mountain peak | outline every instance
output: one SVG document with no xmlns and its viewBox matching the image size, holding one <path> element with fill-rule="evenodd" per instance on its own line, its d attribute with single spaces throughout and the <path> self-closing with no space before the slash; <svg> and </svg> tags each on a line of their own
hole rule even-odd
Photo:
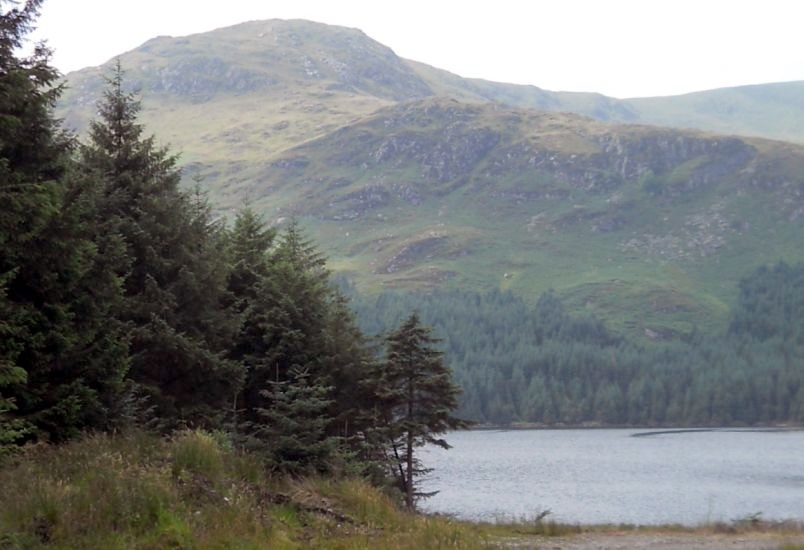
<svg viewBox="0 0 804 550">
<path fill-rule="evenodd" d="M 387 100 L 401 100 L 430 95 L 432 91 L 426 82 L 389 48 L 371 39 L 360 30 L 300 20 L 275 19 L 248 22 L 207 32 L 180 37 L 159 36 L 119 57 L 133 87 L 153 93 L 174 95 L 193 102 L 202 102 L 222 94 L 245 94 L 265 91 L 272 93 L 292 92 L 300 86 L 315 88 L 319 91 L 364 94 Z M 70 85 L 89 96 L 103 84 L 97 72 L 108 69 L 109 63 L 100 68 L 90 69 L 69 75 Z"/>
</svg>

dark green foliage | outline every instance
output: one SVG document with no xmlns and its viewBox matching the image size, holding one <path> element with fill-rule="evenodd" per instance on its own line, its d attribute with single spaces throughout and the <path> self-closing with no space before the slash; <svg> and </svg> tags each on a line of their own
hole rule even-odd
<svg viewBox="0 0 804 550">
<path fill-rule="evenodd" d="M 304 369 L 315 375 L 321 374 L 318 362 L 328 302 L 332 294 L 329 284 L 329 272 L 325 266 L 325 260 L 310 241 L 304 237 L 299 226 L 293 220 L 282 233 L 277 246 L 272 253 L 272 269 L 269 277 L 264 280 L 259 304 L 262 311 L 272 318 L 274 323 L 268 336 L 273 353 L 267 358 L 273 373 L 283 379 L 291 369 Z"/>
<path fill-rule="evenodd" d="M 270 253 L 275 234 L 273 230 L 265 228 L 264 222 L 249 208 L 245 208 L 237 214 L 233 227 L 228 236 L 228 248 L 231 267 L 228 277 L 227 288 L 231 296 L 232 308 L 238 319 L 238 329 L 228 347 L 228 357 L 244 366 L 245 382 L 243 390 L 253 394 L 249 387 L 258 385 L 252 381 L 260 370 L 264 370 L 263 358 L 267 352 L 267 344 L 263 336 L 266 325 L 270 322 L 264 311 L 260 310 L 257 304 L 264 283 L 269 274 L 272 265 Z M 231 423 L 233 431 L 237 434 L 240 421 L 238 414 L 243 405 L 240 390 L 234 397 Z M 242 408 L 249 418 L 254 420 L 253 402 L 249 401 L 249 408 Z"/>
<path fill-rule="evenodd" d="M 544 294 L 533 308 L 510 293 L 491 292 L 486 294 L 439 290 L 428 295 L 385 293 L 371 299 L 354 298 L 363 329 L 369 333 L 383 332 L 414 308 L 444 339 L 447 359 L 463 392 L 458 412 L 463 418 L 496 424 L 528 422 L 550 425 L 746 425 L 804 421 L 804 359 L 802 267 L 780 264 L 773 268 L 762 268 L 742 282 L 740 299 L 733 312 L 731 327 L 727 334 L 694 334 L 685 339 L 647 345 L 630 342 L 609 332 L 599 320 L 568 315 L 555 294 Z"/>
<path fill-rule="evenodd" d="M 257 296 L 258 283 L 268 275 L 271 268 L 271 262 L 269 254 L 275 238 L 275 230 L 266 228 L 262 219 L 250 208 L 245 208 L 238 212 L 228 238 L 228 245 L 232 266 L 229 274 L 228 289 L 237 299 L 237 310 L 242 313 L 253 307 L 253 302 Z"/>
<path fill-rule="evenodd" d="M 740 297 L 730 325 L 730 333 L 737 336 L 752 336 L 760 340 L 765 340 L 776 337 L 786 342 L 804 343 L 804 264 L 791 266 L 784 262 L 780 262 L 772 268 L 763 266 L 750 277 L 743 280 L 740 285 Z"/>
<path fill-rule="evenodd" d="M 8 454 L 12 452 L 15 444 L 32 430 L 30 424 L 21 418 L 9 418 L 8 414 L 16 409 L 13 399 L 3 397 L 3 393 L 15 387 L 24 386 L 27 380 L 27 374 L 24 369 L 15 365 L 10 357 L 0 358 L 0 461 Z M 4 298 L 0 293 L 0 339 L 8 338 L 6 331 L 7 323 L 2 320 L 7 318 L 8 310 L 2 302 Z"/>
<path fill-rule="evenodd" d="M 28 59 L 16 57 L 16 49 L 29 29 L 41 3 L 34 1 L 0 14 L 0 204 L 0 283 L 3 288 L 3 337 L 0 341 L 0 360 L 4 370 L 3 393 L 14 400 L 15 411 L 5 414 L 35 427 L 39 436 L 56 440 L 67 438 L 84 429 L 107 427 L 114 417 L 114 410 L 127 367 L 126 337 L 108 314 L 120 298 L 120 281 L 117 273 L 126 268 L 118 236 L 99 231 L 96 214 L 98 199 L 94 180 L 77 172 L 70 157 L 73 140 L 60 133 L 51 109 L 61 90 L 55 84 L 58 74 L 49 64 L 50 51 L 39 45 Z"/>
<path fill-rule="evenodd" d="M 241 247 L 240 252 L 235 251 L 234 264 L 242 267 L 230 284 L 243 314 L 241 330 L 233 353 L 247 365 L 246 381 L 238 405 L 244 412 L 244 419 L 249 422 L 259 422 L 257 410 L 268 406 L 264 392 L 270 382 L 280 382 L 288 379 L 288 373 L 295 369 L 307 372 L 317 381 L 322 375 L 319 362 L 327 303 L 331 292 L 323 259 L 301 235 L 299 228 L 293 222 L 282 234 L 276 247 L 269 250 L 267 239 L 252 231 L 253 247 Z M 233 237 L 234 242 L 247 240 L 242 222 Z M 245 269 L 250 260 L 243 255 L 243 250 L 249 248 L 258 250 L 249 268 Z M 250 215 L 246 213 L 240 216 L 241 222 Z"/>
<path fill-rule="evenodd" d="M 291 221 L 274 244 L 274 233 L 248 208 L 238 214 L 229 237 L 232 268 L 228 287 L 233 296 L 240 321 L 240 329 L 230 348 L 230 356 L 246 366 L 246 380 L 235 406 L 234 432 L 258 434 L 275 467 L 293 471 L 290 461 L 278 455 L 269 436 L 282 426 L 303 421 L 294 418 L 287 402 L 290 395 L 297 399 L 326 403 L 317 413 L 317 420 L 307 428 L 297 426 L 282 436 L 289 453 L 301 453 L 301 449 L 310 448 L 308 466 L 318 469 L 324 468 L 326 451 L 334 440 L 320 437 L 319 428 L 329 436 L 342 436 L 344 441 L 361 428 L 360 383 L 372 358 L 346 302 L 331 285 L 323 257 L 303 235 L 298 225 Z M 314 441 L 320 441 L 322 448 L 317 450 L 310 447 Z M 299 441 L 292 442 L 294 429 L 298 434 Z"/>
<path fill-rule="evenodd" d="M 2 104 L 0 111 L 0 180 L 8 190 L 58 177 L 63 169 L 63 153 L 70 142 L 59 134 L 58 125 L 51 113 L 61 90 L 55 83 L 59 73 L 49 64 L 50 52 L 44 45 L 37 44 L 31 57 L 18 57 L 17 51 L 32 28 L 33 22 L 38 13 L 42 0 L 29 0 L 20 7 L 13 3 L 2 0 L 0 4 L 0 100 Z M 6 8 L 9 3 L 14 7 L 10 9 Z"/>
<path fill-rule="evenodd" d="M 119 63 L 99 106 L 99 119 L 91 124 L 88 144 L 78 149 L 72 138 L 61 134 L 51 112 L 59 91 L 46 49 L 39 47 L 29 59 L 14 56 L 35 15 L 40 2 L 2 12 L 0 27 L 0 264 L 0 456 L 27 437 L 64 441 L 84 430 L 111 430 L 122 426 L 172 429 L 185 424 L 221 428 L 229 417 L 236 436 L 240 427 L 264 450 L 268 463 L 278 470 L 295 473 L 327 470 L 336 456 L 348 456 L 341 445 L 365 428 L 367 395 L 362 382 L 373 359 L 343 298 L 330 284 L 324 259 L 293 221 L 278 239 L 248 208 L 239 214 L 231 231 L 213 220 L 206 198 L 197 190 L 183 191 L 175 157 L 142 135 L 137 98 L 126 92 Z"/>
<path fill-rule="evenodd" d="M 280 382 L 271 382 L 263 393 L 271 407 L 257 409 L 260 420 L 248 436 L 252 446 L 260 450 L 271 467 L 279 471 L 294 474 L 324 473 L 330 470 L 339 444 L 338 438 L 326 435 L 326 429 L 331 419 L 326 413 L 332 402 L 329 398 L 332 388 L 315 383 L 307 372 L 294 370 L 288 374 L 288 379 Z"/>
<path fill-rule="evenodd" d="M 125 301 L 117 311 L 117 317 L 130 328 L 132 363 L 130 377 L 149 393 L 157 413 L 169 426 L 181 423 L 215 425 L 225 404 L 229 402 L 242 380 L 241 366 L 222 357 L 236 328 L 234 317 L 223 305 L 230 299 L 226 290 L 227 266 L 223 260 L 225 243 L 221 227 L 213 222 L 206 200 L 197 192 L 184 192 L 179 188 L 180 176 L 175 157 L 155 145 L 153 137 L 142 138 L 142 127 L 138 124 L 139 102 L 123 89 L 122 71 L 118 65 L 99 106 L 100 119 L 91 124 L 89 144 L 80 151 L 84 167 L 103 181 L 103 200 L 100 213 L 109 228 L 121 233 L 131 267 L 124 274 Z"/>
<path fill-rule="evenodd" d="M 371 410 L 374 405 L 374 395 L 366 392 L 363 383 L 370 375 L 376 363 L 376 359 L 357 323 L 349 302 L 341 293 L 333 291 L 326 313 L 319 362 L 322 374 L 322 380 L 333 388 L 331 395 L 332 402 L 328 412 L 332 420 L 328 432 L 334 433 L 351 441 L 352 437 L 363 432 L 366 427 L 370 427 L 371 420 L 366 417 L 365 411 Z"/>
<path fill-rule="evenodd" d="M 400 488 L 404 494 L 407 508 L 413 510 L 416 498 L 427 495 L 417 491 L 418 478 L 428 471 L 419 463 L 414 449 L 430 443 L 449 449 L 448 443 L 438 436 L 449 430 L 463 427 L 466 423 L 451 415 L 458 403 L 459 388 L 453 384 L 450 371 L 443 362 L 443 354 L 435 348 L 438 340 L 432 337 L 430 328 L 421 325 L 418 315 L 414 313 L 386 338 L 387 351 L 385 361 L 377 366 L 372 382 L 376 400 L 375 408 L 378 430 L 387 441 L 389 457 L 393 475 L 397 477 Z"/>
</svg>

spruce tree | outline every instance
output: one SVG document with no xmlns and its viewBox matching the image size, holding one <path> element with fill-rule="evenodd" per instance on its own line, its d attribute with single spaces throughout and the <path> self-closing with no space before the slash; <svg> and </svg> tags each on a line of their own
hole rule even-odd
<svg viewBox="0 0 804 550">
<path fill-rule="evenodd" d="M 271 253 L 275 234 L 251 208 L 245 207 L 237 213 L 233 226 L 228 235 L 228 250 L 230 266 L 227 287 L 232 301 L 231 307 L 237 318 L 237 330 L 228 348 L 228 358 L 242 365 L 244 369 L 245 384 L 233 397 L 230 424 L 236 440 L 240 432 L 239 425 L 244 419 L 240 418 L 240 412 L 247 412 L 247 419 L 254 419 L 253 411 L 246 409 L 241 392 L 247 392 L 251 397 L 247 404 L 253 407 L 261 389 L 264 379 L 258 384 L 254 383 L 258 371 L 267 369 L 264 359 L 268 351 L 265 330 L 270 321 L 258 305 L 263 286 L 271 271 L 272 264 Z"/>
<path fill-rule="evenodd" d="M 327 308 L 322 335 L 322 347 L 319 359 L 322 383 L 333 387 L 329 412 L 332 422 L 329 428 L 330 432 L 351 441 L 354 436 L 364 431 L 371 424 L 364 413 L 373 407 L 373 396 L 364 391 L 364 381 L 370 377 L 376 360 L 363 333 L 358 329 L 356 320 L 348 301 L 339 291 L 333 290 Z"/>
<path fill-rule="evenodd" d="M 268 261 L 270 265 L 266 275 L 256 281 L 252 309 L 251 330 L 247 340 L 242 342 L 249 369 L 242 397 L 244 416 L 248 421 L 258 421 L 256 409 L 269 407 L 264 391 L 270 382 L 287 380 L 291 371 L 305 371 L 317 383 L 322 375 L 323 331 L 331 291 L 324 259 L 304 236 L 296 223 L 292 222 L 281 234 L 277 246 L 271 251 Z"/>
<path fill-rule="evenodd" d="M 316 383 L 306 371 L 293 369 L 285 380 L 272 382 L 263 392 L 271 407 L 256 409 L 261 421 L 254 424 L 249 436 L 252 446 L 262 452 L 270 466 L 277 471 L 294 474 L 324 473 L 330 470 L 339 443 L 338 439 L 325 433 L 330 420 L 326 413 L 331 402 L 329 398 L 332 388 Z"/>
<path fill-rule="evenodd" d="M 267 228 L 263 220 L 249 207 L 244 207 L 237 214 L 232 228 L 228 237 L 228 247 L 230 256 L 231 268 L 228 278 L 228 288 L 238 304 L 236 308 L 239 312 L 243 312 L 253 306 L 253 302 L 257 296 L 257 287 L 260 281 L 270 274 L 271 264 L 270 252 L 274 242 L 276 231 L 271 228 Z"/>
<path fill-rule="evenodd" d="M 372 358 L 345 299 L 330 284 L 324 258 L 304 235 L 297 222 L 291 222 L 276 240 L 275 234 L 248 207 L 238 214 L 229 236 L 231 269 L 228 288 L 235 300 L 235 308 L 240 316 L 240 329 L 230 348 L 230 356 L 246 366 L 246 380 L 242 394 L 238 396 L 234 407 L 236 432 L 261 434 L 264 445 L 273 427 L 266 425 L 266 421 L 288 413 L 281 410 L 289 392 L 301 399 L 312 399 L 315 394 L 326 402 L 318 420 L 328 436 L 339 436 L 345 440 L 361 427 L 360 421 L 367 416 L 360 412 L 366 400 L 360 398 L 360 381 L 365 375 Z"/>
<path fill-rule="evenodd" d="M 207 201 L 197 192 L 180 189 L 181 176 L 176 157 L 156 145 L 154 137 L 143 137 L 143 128 L 138 122 L 140 103 L 133 94 L 125 91 L 122 70 L 118 62 L 99 107 L 99 119 L 90 124 L 89 144 L 81 149 L 83 165 L 103 182 L 103 215 L 109 225 L 122 235 L 131 266 L 123 275 L 125 300 L 117 315 L 130 328 L 132 360 L 130 376 L 150 398 L 158 415 L 169 428 L 180 423 L 218 425 L 223 411 L 242 380 L 241 366 L 223 356 L 236 327 L 233 316 L 224 305 L 232 302 L 225 288 L 228 271 L 222 225 L 213 222 Z"/>
<path fill-rule="evenodd" d="M 0 204 L 0 279 L 3 315 L 0 343 L 1 384 L 6 417 L 20 427 L 22 422 L 35 427 L 34 436 L 55 440 L 67 439 L 83 429 L 104 429 L 113 418 L 127 366 L 126 337 L 109 313 L 120 296 L 120 282 L 117 272 L 126 268 L 118 236 L 99 231 L 95 182 L 79 173 L 70 159 L 74 141 L 60 130 L 52 110 L 61 90 L 56 84 L 58 72 L 49 65 L 50 51 L 38 44 L 29 58 L 16 55 L 38 12 L 40 1 L 28 1 L 25 5 L 0 12 Z M 14 410 L 8 410 L 12 399 Z"/>
</svg>

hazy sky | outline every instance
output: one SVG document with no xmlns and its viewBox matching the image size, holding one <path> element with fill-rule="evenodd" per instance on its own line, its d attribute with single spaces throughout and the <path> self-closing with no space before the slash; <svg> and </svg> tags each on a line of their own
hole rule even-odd
<svg viewBox="0 0 804 550">
<path fill-rule="evenodd" d="M 666 95 L 726 86 L 804 79 L 804 0 L 410 0 L 390 2 L 372 0 L 46 0 L 36 37 L 46 38 L 55 51 L 54 63 L 63 73 L 101 63 L 158 35 L 180 36 L 256 19 L 299 18 L 359 28 L 400 55 L 466 76 L 533 85 L 552 90 L 595 91 L 618 97 Z"/>
</svg>

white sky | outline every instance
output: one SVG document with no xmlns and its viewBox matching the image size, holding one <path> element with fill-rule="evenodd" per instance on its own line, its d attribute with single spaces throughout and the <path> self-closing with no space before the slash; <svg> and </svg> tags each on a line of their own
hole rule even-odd
<svg viewBox="0 0 804 550">
<path fill-rule="evenodd" d="M 359 28 L 400 55 L 469 77 L 532 85 L 551 90 L 594 91 L 617 97 L 665 95 L 736 85 L 804 79 L 804 0 L 398 0 L 391 2 L 372 0 L 46 0 L 35 37 L 45 38 L 55 51 L 54 64 L 63 72 L 100 64 L 158 35 L 182 36 L 255 19 L 298 18 Z"/>
</svg>

